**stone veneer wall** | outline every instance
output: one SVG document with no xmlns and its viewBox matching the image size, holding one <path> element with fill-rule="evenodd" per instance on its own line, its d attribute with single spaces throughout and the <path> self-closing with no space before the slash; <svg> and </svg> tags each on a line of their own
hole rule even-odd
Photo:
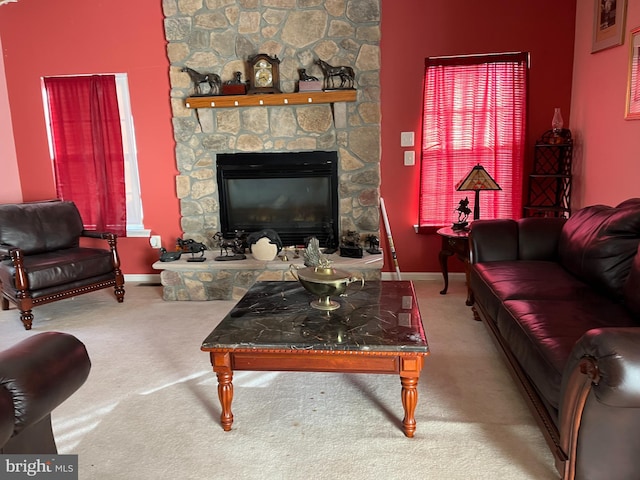
<svg viewBox="0 0 640 480">
<path fill-rule="evenodd" d="M 370 233 L 379 234 L 380 91 L 379 80 L 380 0 L 163 0 L 168 57 L 170 61 L 171 98 L 178 174 L 176 181 L 177 195 L 181 202 L 181 225 L 185 237 L 211 245 L 213 234 L 219 230 L 218 201 L 215 167 L 215 153 L 303 151 L 324 150 L 339 152 L 340 231 L 357 230 L 363 237 Z M 295 92 L 299 68 L 306 68 L 308 74 L 322 77 L 321 71 L 313 62 L 317 57 L 335 66 L 346 65 L 354 67 L 357 92 L 357 102 L 333 106 L 329 104 L 296 106 L 186 109 L 184 100 L 193 92 L 189 76 L 180 70 L 186 65 L 202 73 L 218 73 L 224 82 L 233 78 L 234 72 L 241 71 L 243 80 L 247 78 L 247 59 L 259 52 L 280 58 L 280 87 L 283 92 Z"/>
</svg>

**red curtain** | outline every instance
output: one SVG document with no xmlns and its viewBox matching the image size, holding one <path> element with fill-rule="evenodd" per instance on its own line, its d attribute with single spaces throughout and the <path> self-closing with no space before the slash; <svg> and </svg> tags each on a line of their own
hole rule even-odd
<svg viewBox="0 0 640 480">
<path fill-rule="evenodd" d="M 124 158 L 115 79 L 113 75 L 70 77 L 52 77 L 44 79 L 49 105 L 54 151 L 54 162 L 58 198 L 75 201 L 87 230 L 107 231 L 126 236 L 126 196 L 124 172 Z"/>
<path fill-rule="evenodd" d="M 501 55 L 431 58 L 426 58 L 423 106 L 423 131 L 420 182 L 419 226 L 440 226 L 450 224 L 458 218 L 455 209 L 460 201 L 468 196 L 472 207 L 474 201 L 474 192 L 456 191 L 456 186 L 476 164 L 481 164 L 500 186 L 502 191 L 480 191 L 480 209 L 482 218 L 520 218 L 522 214 L 522 169 L 524 157 L 527 82 L 527 53 Z"/>
</svg>

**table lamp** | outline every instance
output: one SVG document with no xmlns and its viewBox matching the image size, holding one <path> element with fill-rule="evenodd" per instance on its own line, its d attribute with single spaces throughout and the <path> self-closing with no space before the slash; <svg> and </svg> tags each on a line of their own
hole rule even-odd
<svg viewBox="0 0 640 480">
<path fill-rule="evenodd" d="M 456 187 L 456 190 L 461 191 L 475 191 L 474 220 L 478 220 L 480 216 L 479 194 L 481 190 L 501 190 L 501 188 L 483 167 L 478 163 Z"/>
</svg>

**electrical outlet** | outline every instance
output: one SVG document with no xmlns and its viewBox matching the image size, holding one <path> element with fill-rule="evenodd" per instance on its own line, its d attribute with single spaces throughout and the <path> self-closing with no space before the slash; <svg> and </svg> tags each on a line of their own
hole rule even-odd
<svg viewBox="0 0 640 480">
<path fill-rule="evenodd" d="M 405 151 L 404 154 L 404 165 L 407 166 L 411 166 L 415 165 L 415 152 L 411 150 L 409 151 Z"/>
<path fill-rule="evenodd" d="M 159 235 L 151 235 L 149 241 L 151 247 L 156 248 L 160 248 L 162 244 L 161 241 L 161 236 Z"/>
<path fill-rule="evenodd" d="M 413 147 L 414 145 L 414 132 L 401 132 L 401 147 Z"/>
</svg>

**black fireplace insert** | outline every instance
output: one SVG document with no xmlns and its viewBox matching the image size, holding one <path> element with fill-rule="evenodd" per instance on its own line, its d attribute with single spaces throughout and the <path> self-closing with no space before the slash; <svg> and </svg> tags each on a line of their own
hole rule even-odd
<svg viewBox="0 0 640 480">
<path fill-rule="evenodd" d="M 285 246 L 302 246 L 309 237 L 315 236 L 323 247 L 336 247 L 338 242 L 338 193 L 337 152 L 315 151 L 311 152 L 251 153 L 217 154 L 217 179 L 219 191 L 221 228 L 225 237 L 233 236 L 236 231 L 250 233 L 265 229 L 272 229 L 277 232 Z"/>
</svg>

